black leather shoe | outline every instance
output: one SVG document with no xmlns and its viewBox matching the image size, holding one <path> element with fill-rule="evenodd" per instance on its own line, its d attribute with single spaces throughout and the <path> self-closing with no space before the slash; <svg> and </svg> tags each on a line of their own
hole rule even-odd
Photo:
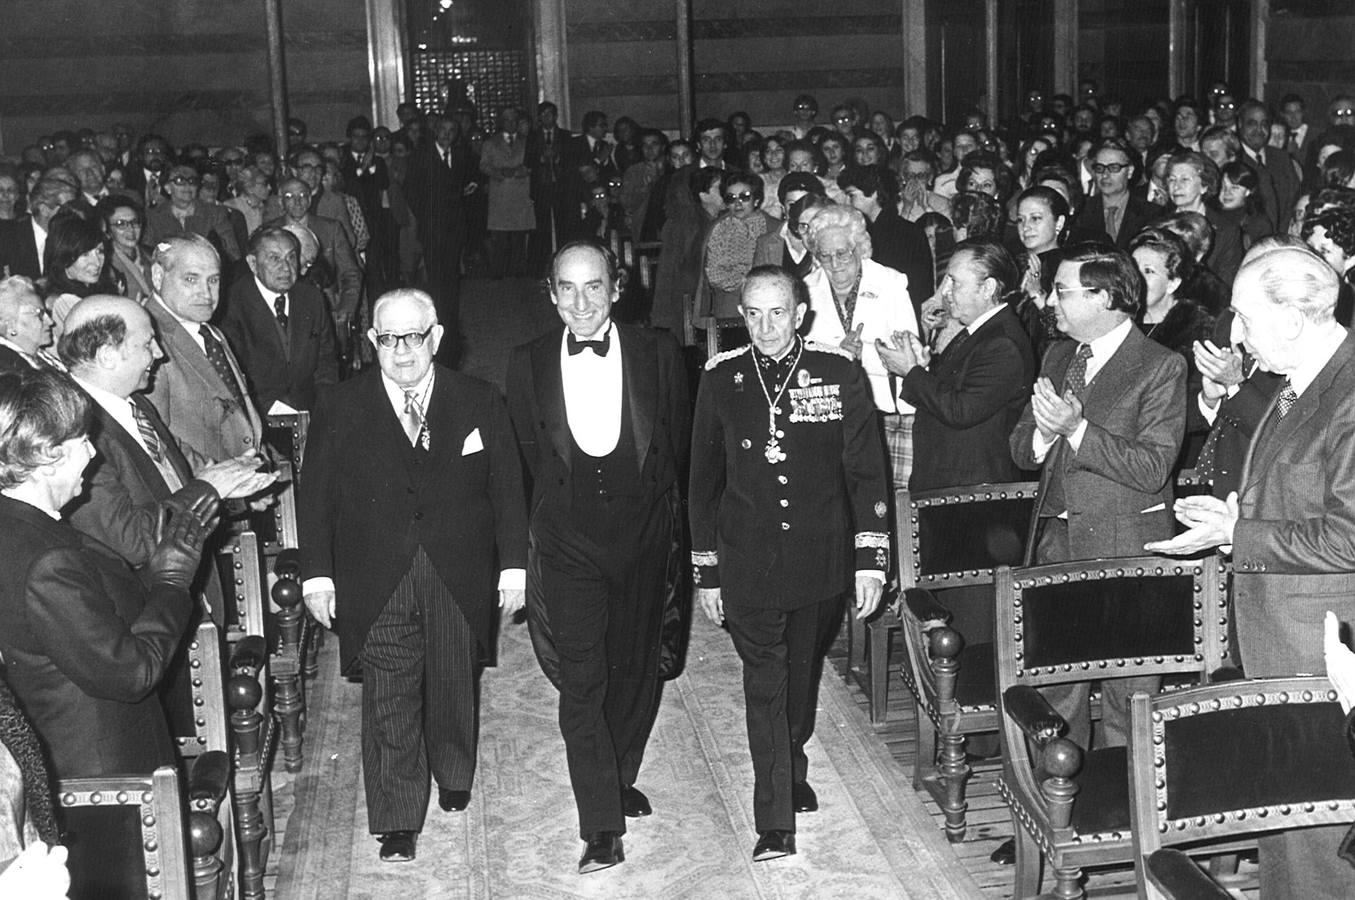
<svg viewBox="0 0 1355 900">
<path fill-rule="evenodd" d="M 1000 845 L 994 850 L 990 856 L 990 861 L 996 864 L 1007 866 L 1014 865 L 1016 853 L 1016 846 L 1014 838 L 1010 838 Z"/>
<path fill-rule="evenodd" d="M 819 806 L 816 794 L 811 785 L 807 782 L 792 783 L 792 803 L 794 811 L 798 813 L 814 812 L 818 810 Z"/>
<path fill-rule="evenodd" d="M 588 835 L 586 839 L 586 848 L 579 862 L 579 873 L 584 874 L 615 866 L 625 860 L 620 832 L 611 831 L 599 831 Z"/>
<path fill-rule="evenodd" d="M 753 851 L 753 861 L 763 861 L 796 854 L 794 832 L 782 830 L 771 830 L 764 832 L 759 832 L 759 836 Z"/>
<path fill-rule="evenodd" d="M 645 817 L 652 814 L 652 807 L 646 795 L 637 788 L 631 786 L 623 789 L 622 796 L 622 804 L 624 815 L 629 818 Z"/>
<path fill-rule="evenodd" d="M 464 811 L 470 803 L 471 792 L 467 790 L 455 790 L 439 788 L 439 807 L 446 812 L 455 812 Z"/>
<path fill-rule="evenodd" d="M 380 859 L 384 862 L 400 862 L 411 861 L 415 859 L 415 845 L 418 832 L 405 830 L 382 833 L 378 838 L 381 844 Z"/>
</svg>

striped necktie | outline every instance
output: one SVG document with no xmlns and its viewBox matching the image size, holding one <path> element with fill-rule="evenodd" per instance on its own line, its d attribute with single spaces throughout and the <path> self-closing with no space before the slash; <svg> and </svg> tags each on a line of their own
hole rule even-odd
<svg viewBox="0 0 1355 900">
<path fill-rule="evenodd" d="M 150 457 L 158 464 L 164 463 L 164 448 L 159 436 L 148 417 L 135 401 L 129 398 L 128 401 L 140 435 Z"/>
</svg>

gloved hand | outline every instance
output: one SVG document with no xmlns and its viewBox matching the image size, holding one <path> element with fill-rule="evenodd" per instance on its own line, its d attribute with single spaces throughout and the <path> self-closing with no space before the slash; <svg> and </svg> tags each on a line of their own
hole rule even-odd
<svg viewBox="0 0 1355 900">
<path fill-rule="evenodd" d="M 217 525 L 219 502 L 214 491 L 200 493 L 184 506 L 167 501 L 157 533 L 158 545 L 148 563 L 149 580 L 152 584 L 169 585 L 186 591 L 190 587 L 198 567 L 204 542 Z"/>
</svg>

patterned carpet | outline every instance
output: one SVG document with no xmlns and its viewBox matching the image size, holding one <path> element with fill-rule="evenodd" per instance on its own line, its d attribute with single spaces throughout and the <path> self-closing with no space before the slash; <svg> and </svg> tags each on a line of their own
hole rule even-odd
<svg viewBox="0 0 1355 900">
<path fill-rule="evenodd" d="M 444 814 L 433 801 L 413 864 L 381 864 L 375 840 L 367 835 L 357 729 L 360 688 L 335 677 L 335 640 L 327 641 L 312 692 L 304 772 L 297 778 L 295 810 L 285 828 L 276 895 L 281 900 L 363 900 L 379 898 L 808 898 L 957 898 L 981 897 L 839 679 L 830 672 L 823 678 L 817 734 L 810 747 L 810 779 L 819 794 L 821 810 L 798 819 L 798 856 L 752 864 L 751 767 L 746 747 L 739 663 L 727 636 L 701 618 L 694 625 L 687 672 L 668 686 L 639 783 L 652 800 L 654 816 L 629 822 L 624 865 L 585 876 L 576 873 L 581 847 L 555 715 L 556 695 L 533 658 L 524 626 L 508 627 L 500 639 L 500 665 L 484 675 L 479 772 L 471 806 L 464 814 Z"/>
</svg>

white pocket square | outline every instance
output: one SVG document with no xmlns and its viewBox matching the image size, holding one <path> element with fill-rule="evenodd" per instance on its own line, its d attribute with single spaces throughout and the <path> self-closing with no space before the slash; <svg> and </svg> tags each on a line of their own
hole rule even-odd
<svg viewBox="0 0 1355 900">
<path fill-rule="evenodd" d="M 478 427 L 468 434 L 463 443 L 461 455 L 464 456 L 473 454 L 479 452 L 484 449 L 483 442 Z"/>
<path fill-rule="evenodd" d="M 1166 506 L 1165 502 L 1141 510 L 1141 514 L 1146 514 L 1165 510 Z"/>
</svg>

